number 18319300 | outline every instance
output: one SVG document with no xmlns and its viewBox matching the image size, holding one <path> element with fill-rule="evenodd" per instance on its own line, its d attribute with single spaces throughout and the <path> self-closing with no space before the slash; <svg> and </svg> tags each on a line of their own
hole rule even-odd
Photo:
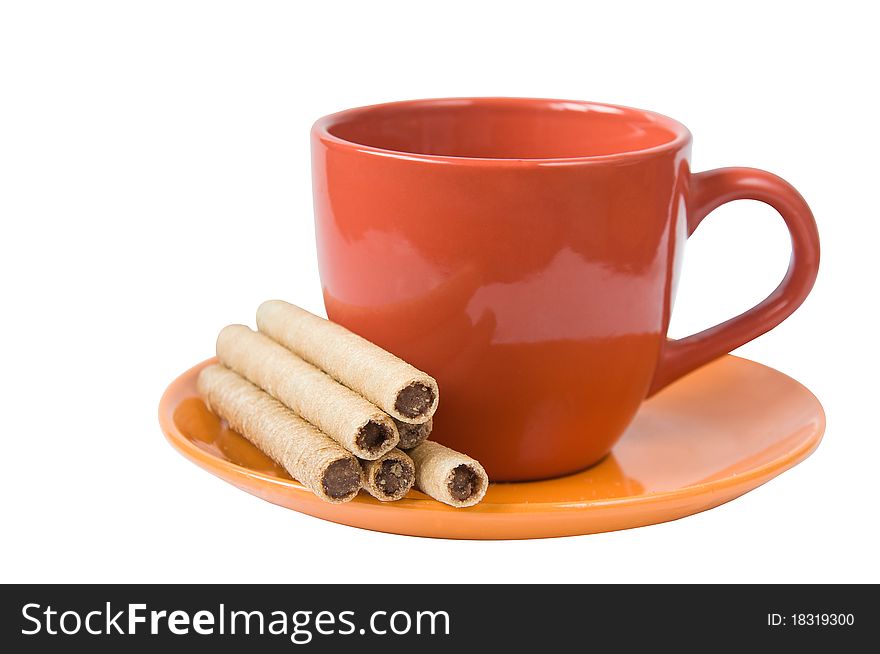
<svg viewBox="0 0 880 654">
<path fill-rule="evenodd" d="M 778 613 L 769 613 L 767 616 L 767 626 L 850 626 L 854 625 L 854 614 L 850 613 L 794 613 L 785 615 Z"/>
</svg>

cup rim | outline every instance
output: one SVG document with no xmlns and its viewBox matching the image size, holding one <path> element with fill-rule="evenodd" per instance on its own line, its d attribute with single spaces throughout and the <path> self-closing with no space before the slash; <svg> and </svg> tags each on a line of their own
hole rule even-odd
<svg viewBox="0 0 880 654">
<path fill-rule="evenodd" d="M 486 96 L 482 97 L 461 97 L 431 98 L 380 103 L 353 108 L 330 114 L 318 119 L 311 128 L 311 135 L 329 148 L 341 150 L 353 150 L 361 153 L 417 162 L 465 166 L 522 167 L 594 164 L 601 164 L 652 157 L 679 150 L 689 145 L 693 139 L 691 133 L 683 124 L 663 114 L 627 106 L 587 101 L 544 98 Z M 649 147 L 607 154 L 570 157 L 517 158 L 496 158 L 427 154 L 382 148 L 345 139 L 331 133 L 330 129 L 342 122 L 373 112 L 430 106 L 470 105 L 474 104 L 515 106 L 562 105 L 581 111 L 613 112 L 635 115 L 661 125 L 675 135 L 669 141 Z"/>
</svg>

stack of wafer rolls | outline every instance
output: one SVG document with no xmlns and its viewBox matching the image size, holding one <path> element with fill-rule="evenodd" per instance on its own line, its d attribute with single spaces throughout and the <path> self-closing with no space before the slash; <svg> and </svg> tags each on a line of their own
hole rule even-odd
<svg viewBox="0 0 880 654">
<path fill-rule="evenodd" d="M 435 379 L 347 329 L 285 302 L 275 300 L 263 303 L 257 311 L 258 332 L 242 325 L 230 325 L 220 332 L 215 349 L 220 363 L 203 369 L 199 378 L 199 390 L 209 407 L 322 500 L 337 503 L 351 501 L 361 488 L 381 502 L 400 500 L 414 487 L 435 499 L 455 507 L 471 507 L 482 499 L 489 485 L 485 471 L 476 460 L 429 440 L 440 395 Z"/>
</svg>

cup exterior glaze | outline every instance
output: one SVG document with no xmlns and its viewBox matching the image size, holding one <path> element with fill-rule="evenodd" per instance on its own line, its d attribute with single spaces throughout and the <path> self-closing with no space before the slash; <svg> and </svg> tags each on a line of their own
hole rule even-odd
<svg viewBox="0 0 880 654">
<path fill-rule="evenodd" d="M 313 175 L 318 260 L 327 316 L 437 378 L 441 400 L 434 420 L 434 439 L 480 460 L 493 481 L 538 479 L 566 474 L 596 463 L 612 449 L 645 398 L 657 388 L 656 378 L 663 359 L 672 302 L 691 213 L 690 133 L 677 122 L 650 112 L 595 103 L 525 99 L 474 98 L 393 103 L 342 112 L 319 120 L 312 129 Z M 587 121 L 596 121 L 595 151 L 577 157 L 578 141 L 591 138 Z M 706 361 L 679 365 L 662 384 Z"/>
</svg>

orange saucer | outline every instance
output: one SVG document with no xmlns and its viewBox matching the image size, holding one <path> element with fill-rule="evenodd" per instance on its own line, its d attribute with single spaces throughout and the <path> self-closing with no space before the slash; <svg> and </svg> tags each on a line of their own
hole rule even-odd
<svg viewBox="0 0 880 654">
<path fill-rule="evenodd" d="M 537 482 L 492 484 L 481 504 L 468 509 L 453 509 L 414 491 L 398 502 L 382 504 L 364 493 L 345 505 L 325 504 L 291 478 L 262 453 L 209 412 L 195 391 L 197 372 L 214 360 L 202 363 L 177 378 L 160 399 L 159 420 L 169 442 L 185 456 L 213 474 L 264 500 L 330 521 L 383 532 L 433 537 L 472 539 L 511 539 L 565 536 L 623 529 L 668 521 L 710 509 L 746 493 L 805 459 L 818 446 L 826 424 L 821 404 L 806 388 L 778 371 L 741 358 L 726 356 L 682 378 L 645 403 L 611 455 L 591 469 L 561 478 Z"/>
</svg>

